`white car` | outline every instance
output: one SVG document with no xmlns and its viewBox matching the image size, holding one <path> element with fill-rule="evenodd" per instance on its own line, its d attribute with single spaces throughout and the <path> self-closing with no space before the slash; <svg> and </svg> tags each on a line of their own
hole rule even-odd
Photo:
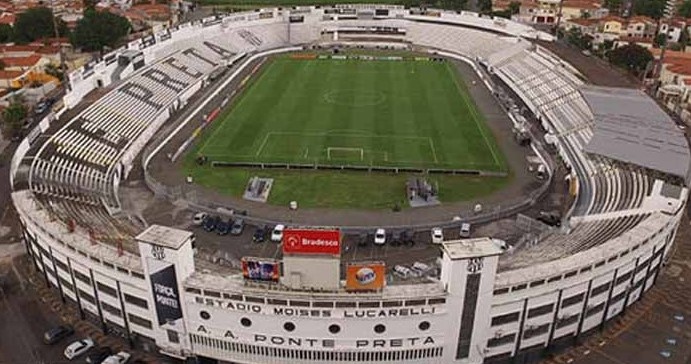
<svg viewBox="0 0 691 364">
<path fill-rule="evenodd" d="M 122 351 L 114 355 L 112 355 L 105 359 L 102 363 L 103 364 L 126 364 L 129 360 L 131 356 L 132 355 L 126 352 Z"/>
<path fill-rule="evenodd" d="M 198 212 L 200 213 L 195 214 L 193 220 L 193 224 L 197 226 L 203 225 L 202 224 L 204 220 L 208 215 L 209 214 L 202 212 Z"/>
<path fill-rule="evenodd" d="M 442 243 L 444 238 L 443 235 L 443 231 L 442 229 L 437 227 L 438 228 L 433 228 L 431 232 L 432 242 L 432 243 L 436 244 L 440 244 Z"/>
<path fill-rule="evenodd" d="M 385 229 L 380 228 L 376 230 L 374 237 L 374 244 L 378 245 L 382 245 L 386 243 L 386 233 Z"/>
<path fill-rule="evenodd" d="M 460 237 L 463 238 L 470 238 L 471 234 L 471 224 L 469 223 L 463 223 L 461 226 L 460 233 Z"/>
<path fill-rule="evenodd" d="M 285 230 L 285 226 L 283 224 L 279 224 L 274 227 L 274 228 L 271 234 L 271 241 L 276 242 L 281 242 L 283 235 L 283 231 Z"/>
<path fill-rule="evenodd" d="M 92 339 L 87 338 L 85 339 L 78 340 L 68 345 L 64 351 L 64 355 L 69 361 L 77 357 L 82 355 L 92 348 L 94 347 L 94 343 Z"/>
</svg>

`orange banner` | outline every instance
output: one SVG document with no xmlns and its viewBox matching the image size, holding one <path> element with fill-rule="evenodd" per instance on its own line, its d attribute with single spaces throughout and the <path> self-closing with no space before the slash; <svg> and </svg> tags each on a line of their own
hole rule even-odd
<svg viewBox="0 0 691 364">
<path fill-rule="evenodd" d="M 346 290 L 353 291 L 373 291 L 380 290 L 384 287 L 386 272 L 385 263 L 381 262 L 372 262 L 368 263 L 352 263 L 347 266 L 346 279 Z"/>
</svg>

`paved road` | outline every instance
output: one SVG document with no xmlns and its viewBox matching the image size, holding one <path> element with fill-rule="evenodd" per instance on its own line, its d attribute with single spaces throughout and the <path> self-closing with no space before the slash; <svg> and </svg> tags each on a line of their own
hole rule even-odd
<svg viewBox="0 0 691 364">
<path fill-rule="evenodd" d="M 63 345 L 48 346 L 43 344 L 41 340 L 41 333 L 48 328 L 59 323 L 59 318 L 54 315 L 49 315 L 42 309 L 34 293 L 30 290 L 23 289 L 18 277 L 14 272 L 10 272 L 0 292 L 0 363 L 52 363 L 68 363 L 62 357 Z"/>
</svg>

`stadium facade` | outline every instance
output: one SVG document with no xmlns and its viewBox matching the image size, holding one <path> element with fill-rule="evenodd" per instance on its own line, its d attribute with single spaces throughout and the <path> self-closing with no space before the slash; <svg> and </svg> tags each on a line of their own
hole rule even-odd
<svg viewBox="0 0 691 364">
<path fill-rule="evenodd" d="M 395 6 L 368 5 L 327 8 L 266 9 L 210 18 L 160 31 L 104 56 L 69 75 L 70 87 L 65 99 L 66 110 L 76 108 L 87 94 L 99 87 L 116 86 L 60 127 L 50 124 L 57 115 L 49 115 L 20 145 L 10 164 L 14 203 L 20 218 L 27 249 L 46 281 L 77 307 L 85 318 L 133 340 L 149 343 L 168 355 L 185 358 L 197 356 L 238 363 L 410 362 L 415 363 L 467 363 L 504 362 L 538 355 L 551 348 L 572 344 L 576 338 L 599 328 L 637 302 L 653 284 L 672 250 L 675 234 L 685 206 L 689 153 L 683 136 L 663 114 L 639 114 L 634 106 L 646 97 L 636 92 L 586 87 L 571 66 L 526 39 L 552 40 L 550 36 L 506 20 L 480 17 L 476 14 L 410 10 Z M 220 67 L 232 67 L 227 83 L 254 60 L 269 54 L 301 49 L 308 44 L 335 44 L 373 42 L 388 46 L 408 43 L 472 64 L 492 88 L 488 73 L 502 81 L 536 115 L 564 163 L 569 166 L 575 199 L 561 232 L 543 235 L 535 245 L 509 253 L 491 238 L 443 243 L 439 276 L 422 282 L 393 284 L 366 291 L 352 290 L 342 278 L 338 254 L 285 255 L 282 274 L 267 269 L 268 283 L 195 261 L 193 233 L 162 226 L 141 227 L 120 217 L 119 186 L 133 168 L 137 156 L 166 121 L 209 84 L 209 77 Z M 375 264 L 355 276 L 366 284 L 377 277 Z M 617 113 L 617 104 L 627 105 L 628 113 Z M 608 128 L 613 122 L 621 128 L 618 135 Z"/>
</svg>

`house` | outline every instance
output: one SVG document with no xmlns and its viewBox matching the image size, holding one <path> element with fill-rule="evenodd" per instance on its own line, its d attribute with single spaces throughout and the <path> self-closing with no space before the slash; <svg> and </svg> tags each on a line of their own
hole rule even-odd
<svg viewBox="0 0 691 364">
<path fill-rule="evenodd" d="M 606 17 L 599 19 L 599 31 L 603 33 L 613 34 L 617 35 L 617 36 L 621 34 L 624 29 L 626 29 L 626 20 L 620 17 L 611 15 Z"/>
<path fill-rule="evenodd" d="M 678 18 L 664 19 L 661 20 L 659 26 L 659 33 L 667 35 L 667 41 L 672 43 L 676 43 L 680 41 L 682 37 L 682 33 L 687 30 L 687 26 L 689 25 L 690 21 L 684 18 L 676 17 Z"/>
<path fill-rule="evenodd" d="M 588 19 L 580 18 L 575 18 L 566 20 L 562 23 L 566 31 L 570 31 L 573 27 L 579 29 L 582 34 L 593 35 L 598 32 L 599 21 L 598 19 L 586 18 Z"/>
<path fill-rule="evenodd" d="M 634 38 L 639 38 L 644 39 L 648 38 L 652 39 L 655 36 L 657 28 L 657 22 L 651 18 L 643 16 L 635 16 L 628 19 L 625 30 L 623 30 L 622 35 L 627 37 Z"/>
<path fill-rule="evenodd" d="M 680 116 L 687 123 L 691 122 L 691 82 L 691 53 L 687 53 L 667 50 L 665 56 L 660 67 L 658 79 L 659 85 L 655 95 L 667 108 Z M 659 60 L 662 51 L 658 49 L 651 50 L 655 58 Z"/>
</svg>

